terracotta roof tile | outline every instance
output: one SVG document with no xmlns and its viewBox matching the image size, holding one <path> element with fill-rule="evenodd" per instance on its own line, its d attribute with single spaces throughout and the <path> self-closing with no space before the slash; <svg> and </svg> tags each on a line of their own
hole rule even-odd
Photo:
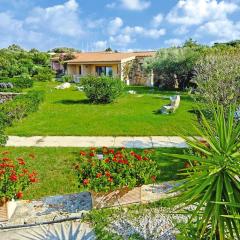
<svg viewBox="0 0 240 240">
<path fill-rule="evenodd" d="M 134 52 L 126 53 L 104 52 L 85 52 L 81 53 L 77 53 L 75 54 L 76 58 L 72 60 L 66 61 L 68 63 L 80 63 L 99 62 L 119 62 L 124 59 L 126 59 L 132 57 L 150 57 L 154 55 L 155 55 L 156 52 Z"/>
</svg>

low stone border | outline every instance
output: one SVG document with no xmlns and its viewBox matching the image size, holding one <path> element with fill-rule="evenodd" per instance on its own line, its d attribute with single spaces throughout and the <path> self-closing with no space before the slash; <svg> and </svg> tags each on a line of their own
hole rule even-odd
<svg viewBox="0 0 240 240">
<path fill-rule="evenodd" d="M 175 182 L 164 182 L 166 183 L 158 184 L 144 185 L 141 187 L 137 187 L 129 191 L 125 189 L 122 191 L 117 190 L 110 193 L 100 194 L 95 194 L 88 192 L 82 192 L 78 194 L 73 194 L 58 196 L 47 197 L 36 201 L 27 201 L 25 200 L 17 201 L 17 208 L 12 218 L 7 222 L 0 223 L 0 227 L 9 227 L 19 225 L 38 224 L 66 219 L 73 218 L 77 218 L 81 219 L 83 213 L 90 211 L 93 209 L 124 206 L 134 204 L 149 203 L 172 196 L 168 192 L 175 186 Z"/>
<path fill-rule="evenodd" d="M 23 94 L 21 93 L 6 92 L 0 92 L 0 104 L 1 104 L 7 101 L 12 100 L 15 96 Z"/>
</svg>

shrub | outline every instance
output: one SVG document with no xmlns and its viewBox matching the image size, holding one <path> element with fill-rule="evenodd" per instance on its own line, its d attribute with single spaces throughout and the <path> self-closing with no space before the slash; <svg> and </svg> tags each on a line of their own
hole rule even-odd
<svg viewBox="0 0 240 240">
<path fill-rule="evenodd" d="M 96 149 L 93 148 L 89 151 L 81 151 L 78 160 L 78 162 L 75 167 L 78 177 L 79 182 L 79 186 L 97 192 L 113 190 L 118 189 L 125 187 L 131 188 L 156 181 L 157 177 L 159 173 L 158 167 L 155 161 L 151 160 L 151 151 L 145 150 L 143 155 L 138 154 L 134 152 L 123 149 L 118 151 L 113 149 L 109 149 L 104 147 L 101 152 L 103 155 L 103 159 L 99 159 L 99 157 L 97 154 Z"/>
<path fill-rule="evenodd" d="M 14 98 L 14 100 L 5 102 L 4 104 L 0 105 L 0 110 L 3 115 L 4 115 L 4 119 L 5 125 L 11 125 L 13 121 L 18 120 L 20 120 L 28 115 L 29 113 L 37 111 L 40 103 L 43 101 L 43 93 L 38 91 L 32 91 L 28 93 L 20 95 Z"/>
<path fill-rule="evenodd" d="M 10 78 L 5 77 L 0 79 L 0 83 L 5 84 L 11 84 L 11 87 L 9 86 L 4 89 L 6 90 L 8 88 L 8 91 L 12 91 L 16 92 L 17 91 L 21 91 L 21 89 L 27 88 L 31 88 L 33 85 L 33 81 L 29 75 L 24 74 L 16 77 Z M 9 90 L 9 88 L 10 88 L 12 89 Z"/>
<path fill-rule="evenodd" d="M 167 154 L 168 156 L 189 161 L 189 165 L 182 173 L 186 178 L 182 180 L 180 186 L 175 189 L 177 196 L 175 203 L 183 208 L 188 206 L 192 206 L 187 212 L 190 216 L 189 224 L 197 220 L 197 231 L 198 239 L 202 239 L 207 232 L 210 239 L 240 239 L 239 230 L 239 219 L 224 217 L 224 215 L 236 216 L 240 216 L 240 182 L 239 178 L 240 168 L 240 153 L 239 149 L 240 133 L 240 123 L 234 122 L 234 115 L 235 109 L 230 106 L 228 113 L 224 112 L 223 106 L 217 108 L 214 113 L 214 121 L 209 123 L 202 113 L 203 128 L 200 130 L 198 135 L 206 140 L 200 141 L 196 138 L 191 139 L 184 138 L 193 151 L 191 153 L 182 155 L 172 154 Z"/>
<path fill-rule="evenodd" d="M 23 191 L 31 184 L 37 182 L 37 173 L 35 172 L 30 172 L 26 164 L 27 160 L 24 159 L 20 157 L 21 158 L 14 159 L 9 157 L 9 152 L 2 152 L 0 155 L 0 204 L 12 199 L 18 199 L 23 197 Z M 32 155 L 28 157 L 33 157 Z"/>
<path fill-rule="evenodd" d="M 52 81 L 55 75 L 55 73 L 48 67 L 40 67 L 42 68 L 38 68 L 37 73 L 37 74 L 33 76 L 33 80 L 36 81 L 41 81 L 43 82 L 48 81 Z"/>
<path fill-rule="evenodd" d="M 61 77 L 61 80 L 64 82 L 72 82 L 73 80 L 73 76 L 69 75 L 65 75 Z"/>
<path fill-rule="evenodd" d="M 99 77 L 93 76 L 88 76 L 81 79 L 81 85 L 83 86 L 84 90 L 85 93 L 91 103 L 98 103 L 96 104 L 103 103 L 108 103 L 112 102 L 122 93 L 124 85 L 123 85 L 122 81 L 118 78 L 104 76 L 103 75 Z"/>
<path fill-rule="evenodd" d="M 1 111 L 0 113 L 0 146 L 4 145 L 6 143 L 7 137 L 4 133 L 5 128 L 5 124 L 6 120 L 5 121 L 5 116 Z"/>
<path fill-rule="evenodd" d="M 197 64 L 195 68 L 197 73 L 195 80 L 198 86 L 198 90 L 199 94 L 207 103 L 211 103 L 223 105 L 225 108 L 231 104 L 235 104 L 240 102 L 240 51 L 236 52 L 230 52 L 210 54 L 202 58 Z"/>
</svg>

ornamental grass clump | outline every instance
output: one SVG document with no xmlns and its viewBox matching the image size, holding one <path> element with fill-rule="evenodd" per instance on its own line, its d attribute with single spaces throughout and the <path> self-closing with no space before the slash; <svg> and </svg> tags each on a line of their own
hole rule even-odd
<svg viewBox="0 0 240 240">
<path fill-rule="evenodd" d="M 152 183 L 156 181 L 159 175 L 159 170 L 158 166 L 155 161 L 151 160 L 151 155 L 152 151 L 146 149 L 143 154 L 139 154 L 133 151 L 122 149 L 121 150 L 109 149 L 105 147 L 101 152 L 101 158 L 97 151 L 94 147 L 88 151 L 81 151 L 78 158 L 78 162 L 75 167 L 77 174 L 79 182 L 79 187 L 94 191 L 95 192 L 105 192 L 118 189 L 124 188 L 126 187 L 130 189 L 134 187 L 140 186 L 144 184 Z"/>
<path fill-rule="evenodd" d="M 235 121 L 234 116 L 235 108 L 230 106 L 226 113 L 222 106 L 217 108 L 214 112 L 213 121 L 207 120 L 205 116 L 201 113 L 202 121 L 202 129 L 197 129 L 198 135 L 204 139 L 203 142 L 196 138 L 191 139 L 185 138 L 192 151 L 183 155 L 173 154 L 167 154 L 168 156 L 189 161 L 188 167 L 183 170 L 182 174 L 185 178 L 181 182 L 180 186 L 175 189 L 178 195 L 174 202 L 177 206 L 180 204 L 183 208 L 189 206 L 196 206 L 187 212 L 190 216 L 189 224 L 196 222 L 196 239 L 224 239 L 240 239 L 240 219 L 239 221 L 240 210 L 240 123 Z"/>
<path fill-rule="evenodd" d="M 37 174 L 35 171 L 29 171 L 28 167 L 27 166 L 27 159 L 24 159 L 21 157 L 14 159 L 9 156 L 10 153 L 7 151 L 0 153 L 0 205 L 4 203 L 13 199 L 19 199 L 23 197 L 23 194 L 24 190 L 32 184 L 37 182 L 38 181 Z M 34 154 L 30 154 L 28 158 L 34 158 Z"/>
</svg>

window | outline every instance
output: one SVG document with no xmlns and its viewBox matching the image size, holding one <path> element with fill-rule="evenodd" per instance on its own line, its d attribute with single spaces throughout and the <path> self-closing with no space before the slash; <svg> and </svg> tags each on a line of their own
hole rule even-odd
<svg viewBox="0 0 240 240">
<path fill-rule="evenodd" d="M 107 76 L 112 76 L 113 74 L 112 66 L 96 66 L 96 72 L 98 76 L 101 76 L 103 74 Z"/>
<path fill-rule="evenodd" d="M 79 75 L 82 75 L 82 66 L 80 64 L 79 69 Z"/>
</svg>

